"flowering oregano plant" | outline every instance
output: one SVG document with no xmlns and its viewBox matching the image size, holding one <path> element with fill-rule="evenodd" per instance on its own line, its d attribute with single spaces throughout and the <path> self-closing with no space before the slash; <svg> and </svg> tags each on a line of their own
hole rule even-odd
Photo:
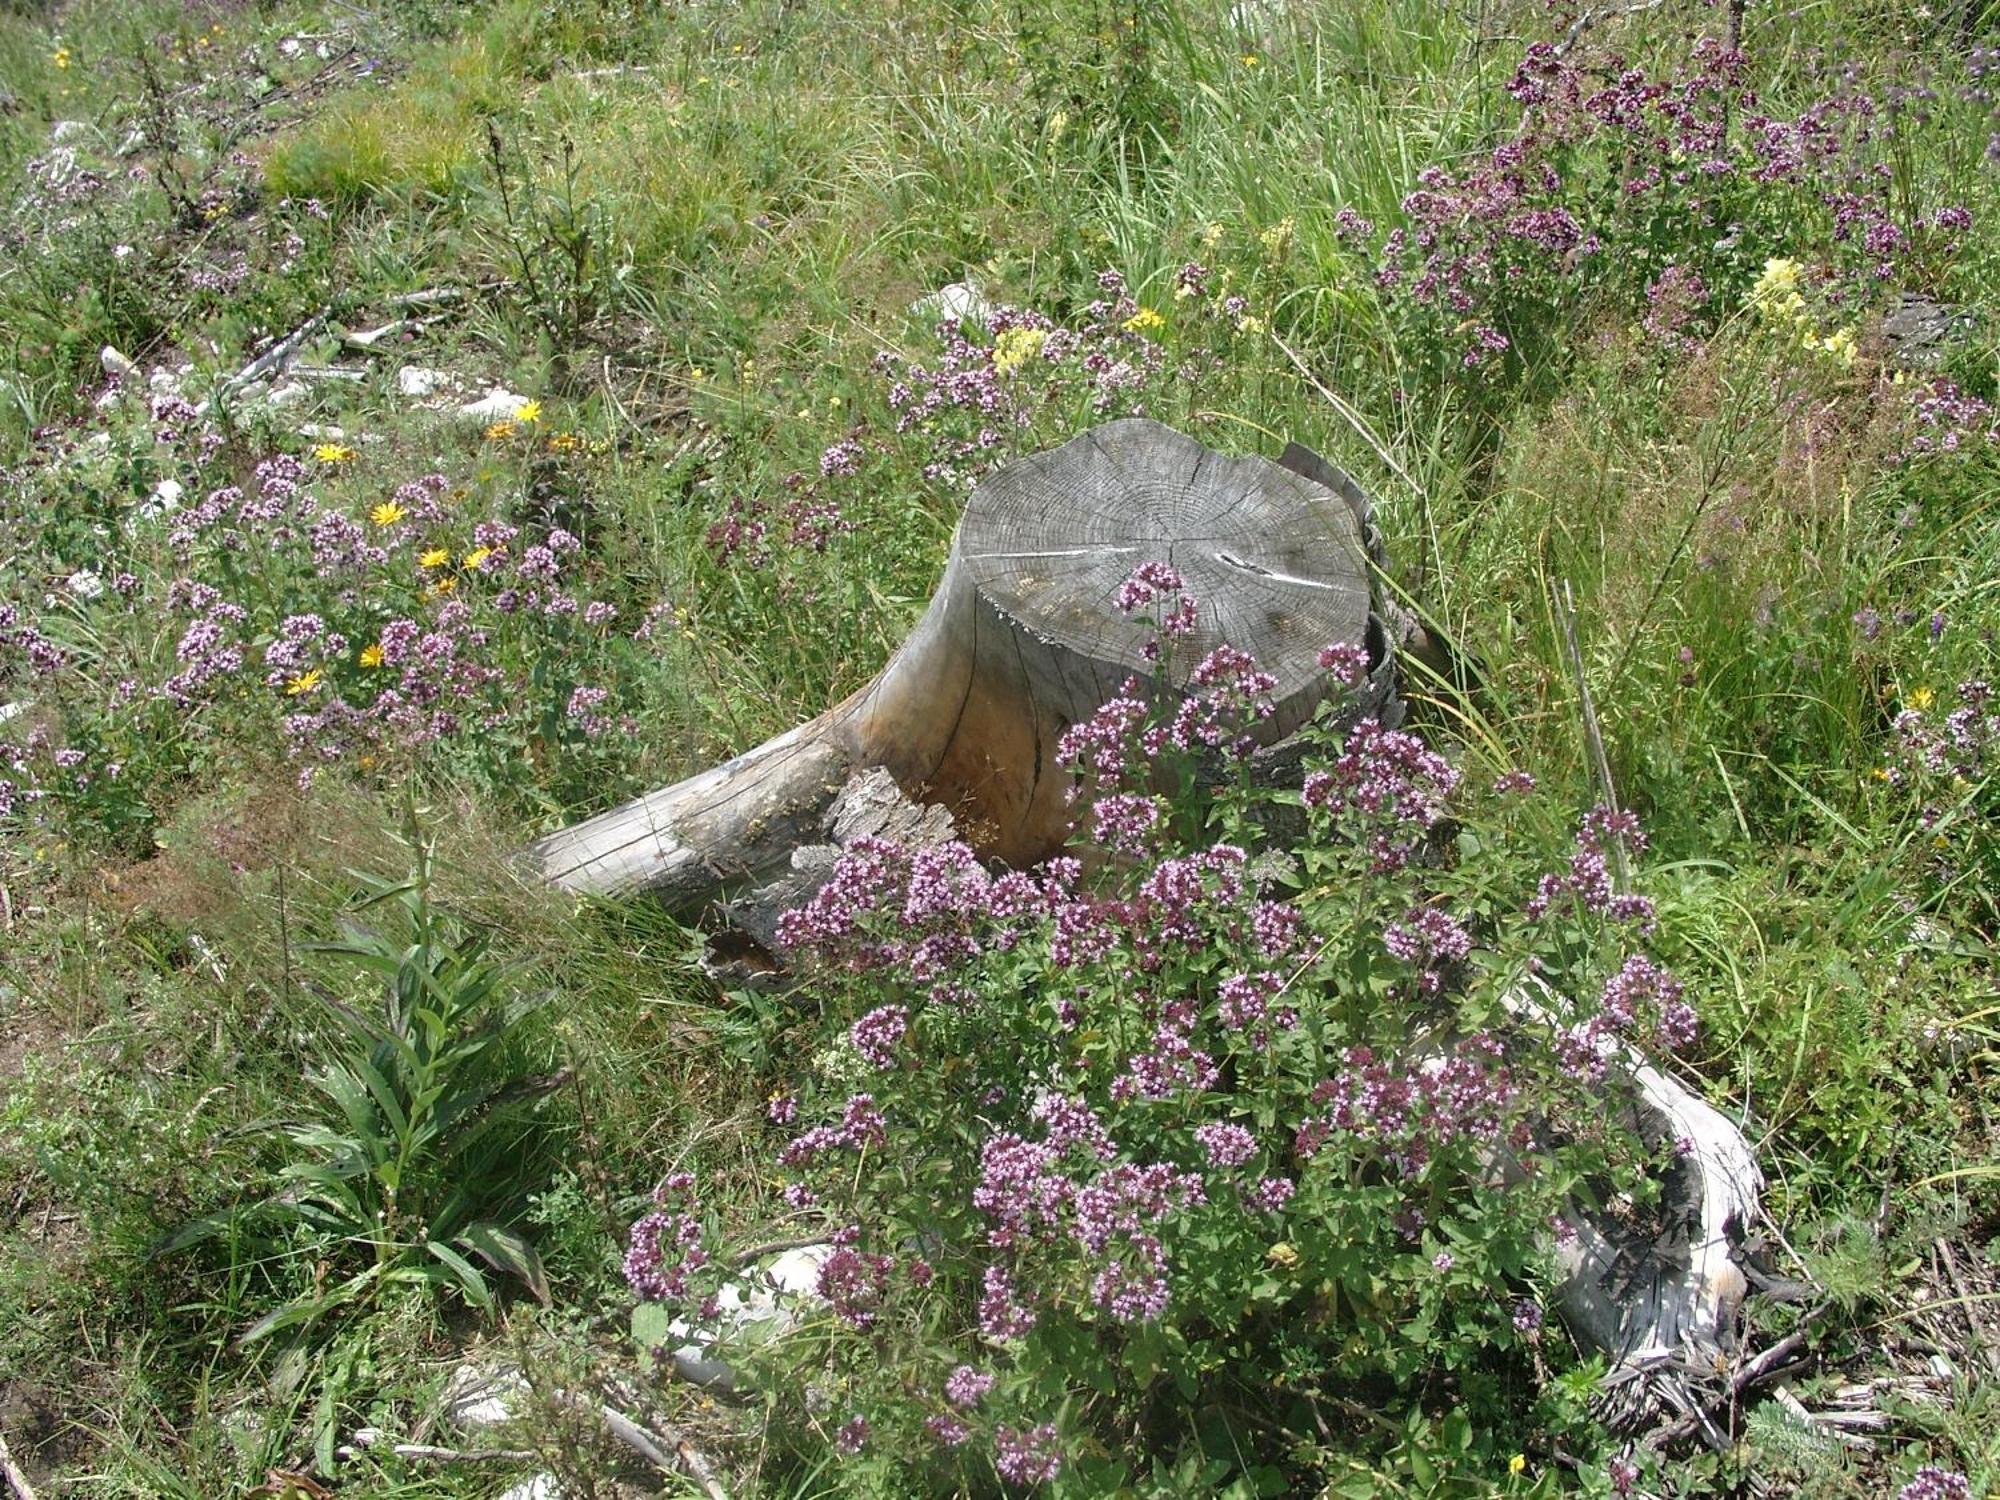
<svg viewBox="0 0 2000 1500">
<path fill-rule="evenodd" d="M 1687 1042 L 1693 1022 L 1675 977 L 1632 946 L 1652 924 L 1651 905 L 1616 889 L 1604 857 L 1610 839 L 1641 843 L 1631 819 L 1601 809 L 1585 819 L 1573 854 L 1555 871 L 1506 854 L 1506 839 L 1453 840 L 1454 818 L 1480 816 L 1503 836 L 1535 789 L 1521 771 L 1472 798 L 1458 768 L 1412 733 L 1339 712 L 1358 671 L 1351 647 L 1328 649 L 1329 698 L 1301 786 L 1269 788 L 1242 774 L 1272 681 L 1242 653 L 1221 647 L 1167 691 L 1173 649 L 1198 612 L 1170 567 L 1145 564 L 1117 596 L 1160 628 L 1161 676 L 1128 684 L 1061 744 L 1076 783 L 1073 845 L 1033 870 L 993 870 L 966 844 L 855 843 L 817 894 L 782 919 L 781 940 L 825 1020 L 812 1034 L 810 1072 L 770 1102 L 771 1150 L 792 1215 L 831 1241 L 815 1289 L 826 1313 L 746 1358 L 804 1442 L 835 1448 L 852 1493 L 1039 1485 L 1098 1494 L 1175 1463 L 1269 1465 L 1306 1484 L 1311 1434 L 1352 1421 L 1323 1392 L 1380 1407 L 1453 1384 L 1493 1428 L 1519 1427 L 1555 1352 L 1544 1328 L 1553 1227 L 1589 1187 L 1645 1197 L 1646 1148 L 1608 1124 L 1628 1045 Z M 694 1182 L 676 1177 L 634 1232 L 627 1274 L 638 1293 L 699 1319 L 732 1259 L 706 1241 Z M 1506 1002 L 1531 972 L 1575 999 L 1561 1017 Z M 1263 848 L 1266 821 L 1288 813 L 1308 830 L 1296 849 Z"/>
</svg>

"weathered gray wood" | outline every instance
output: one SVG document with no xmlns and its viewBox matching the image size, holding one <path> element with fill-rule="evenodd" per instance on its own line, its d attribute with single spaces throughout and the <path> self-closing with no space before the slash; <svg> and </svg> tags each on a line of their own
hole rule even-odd
<svg viewBox="0 0 2000 1500">
<path fill-rule="evenodd" d="M 726 885 L 779 871 L 855 767 L 882 766 L 911 799 L 948 808 L 964 836 L 987 856 L 1022 866 L 1052 852 L 1067 835 L 1069 782 L 1054 753 L 1062 732 L 1115 694 L 1127 676 L 1155 674 L 1144 652 L 1154 627 L 1115 608 L 1117 588 L 1141 562 L 1171 562 L 1203 608 L 1193 638 L 1179 643 L 1169 673 L 1176 687 L 1211 648 L 1224 642 L 1250 653 L 1278 680 L 1266 744 L 1293 733 L 1326 691 L 1317 655 L 1329 642 L 1376 643 L 1386 687 L 1386 633 L 1371 624 L 1374 601 L 1362 508 L 1311 476 L 1255 456 L 1224 456 L 1157 422 L 1126 418 L 1000 469 L 974 490 L 931 605 L 908 639 L 869 685 L 816 720 L 711 770 L 540 841 L 530 855 L 547 880 L 576 891 L 610 896 L 650 890 L 676 905 L 698 904 Z"/>
<path fill-rule="evenodd" d="M 1734 1322 L 1750 1286 L 1736 1256 L 1758 1213 L 1763 1178 L 1745 1136 L 1733 1122 L 1631 1048 L 1622 1048 L 1613 1065 L 1633 1085 L 1639 1118 L 1632 1122 L 1645 1138 L 1684 1146 L 1663 1188 L 1661 1205 L 1647 1217 L 1655 1232 L 1638 1231 L 1611 1217 L 1569 1212 L 1555 1258 L 1561 1280 L 1556 1297 L 1566 1323 L 1580 1340 L 1612 1357 L 1605 1383 L 1608 1415 L 1625 1420 L 1647 1415 L 1664 1397 L 1656 1385 L 1698 1372 L 1734 1345 Z M 1544 984 L 1535 980 L 1506 999 L 1509 1010 L 1545 1026 L 1569 1014 L 1569 1003 Z"/>
</svg>

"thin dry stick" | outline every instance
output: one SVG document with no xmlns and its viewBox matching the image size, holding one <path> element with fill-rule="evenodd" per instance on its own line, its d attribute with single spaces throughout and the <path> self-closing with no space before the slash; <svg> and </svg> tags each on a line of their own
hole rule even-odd
<svg viewBox="0 0 2000 1500">
<path fill-rule="evenodd" d="M 567 1391 L 556 1391 L 555 1399 L 570 1408 L 594 1412 L 614 1437 L 664 1473 L 670 1474 L 682 1468 L 700 1485 L 711 1500 L 729 1500 L 728 1494 L 718 1480 L 708 1459 L 671 1428 L 662 1435 L 655 1434 L 612 1405 Z M 661 1445 L 662 1441 L 674 1444 L 674 1453 L 670 1455 Z"/>
<path fill-rule="evenodd" d="M 1587 747 L 1605 806 L 1615 814 L 1619 806 L 1592 698 L 1587 685 L 1576 629 L 1573 597 L 1569 582 L 1565 578 L 1552 593 L 1567 658 L 1577 691 Z M 1612 841 L 1618 888 L 1627 892 L 1632 882 L 1624 837 L 1616 836 Z"/>
<path fill-rule="evenodd" d="M 2000 1355 L 1988 1341 L 1982 1324 L 1974 1311 L 1974 1302 L 1961 1275 L 1956 1259 L 1947 1241 L 1941 1237 L 1933 1242 L 1941 1257 L 1951 1283 L 1962 1302 L 1961 1312 L 1970 1332 L 1973 1350 L 1982 1357 L 1995 1374 L 2000 1375 Z"/>
<path fill-rule="evenodd" d="M 6 1442 L 4 1433 L 0 1433 L 0 1476 L 4 1476 L 17 1500 L 36 1500 L 35 1492 L 23 1471 L 16 1465 Z"/>
</svg>

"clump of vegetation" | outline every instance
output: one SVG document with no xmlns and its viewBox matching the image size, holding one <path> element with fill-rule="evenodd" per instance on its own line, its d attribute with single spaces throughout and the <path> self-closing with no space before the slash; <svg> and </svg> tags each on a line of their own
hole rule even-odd
<svg viewBox="0 0 2000 1500">
<path fill-rule="evenodd" d="M 1994 42 L 1978 6 L 1491 8 L 1002 2 L 903 6 L 430 0 L 376 11 L 84 0 L 0 16 L 0 931 L 0 1434 L 36 1483 L 127 1495 L 232 1493 L 307 1472 L 358 1493 L 488 1494 L 503 1469 L 395 1453 L 433 1434 L 442 1366 L 496 1347 L 565 1391 L 610 1368 L 739 1493 L 1726 1493 L 1982 1495 L 1994 1486 L 1994 1105 L 1996 475 Z M 644 904 L 572 912 L 515 880 L 509 850 L 803 721 L 869 678 L 928 597 L 969 486 L 1006 459 L 1136 412 L 1239 452 L 1295 439 L 1336 457 L 1371 489 L 1399 588 L 1463 670 L 1407 669 L 1408 724 L 1319 727 L 1313 779 L 1281 798 L 1215 766 L 1259 697 L 1254 663 L 1220 660 L 1192 709 L 1135 690 L 1077 733 L 1077 862 L 1010 873 L 959 850 L 860 849 L 791 924 L 791 987 L 718 988 L 690 931 Z M 1675 1045 L 1682 1075 L 1745 1126 L 1771 1178 L 1751 1344 L 1798 1336 L 1789 1388 L 1807 1410 L 1863 1389 L 1882 1414 L 1863 1450 L 1746 1391 L 1744 1422 L 1638 1449 L 1592 1416 L 1593 1363 L 1552 1316 L 1551 1212 L 1626 1194 L 1642 1216 L 1673 1143 L 1629 1139 L 1597 1105 L 1614 1034 Z M 697 1321 L 744 1249 L 806 1234 L 834 1241 L 817 1314 L 737 1360 L 760 1400 L 726 1411 L 657 1370 L 659 1311 Z M 1605 850 L 1642 826 L 1647 902 L 1599 882 Z M 586 1493 L 617 1465 L 565 1436 L 540 1461 Z M 1512 1008 L 1531 973 L 1579 1009 Z M 1602 723 L 1602 768 L 1578 728 L 1586 695 Z"/>
</svg>

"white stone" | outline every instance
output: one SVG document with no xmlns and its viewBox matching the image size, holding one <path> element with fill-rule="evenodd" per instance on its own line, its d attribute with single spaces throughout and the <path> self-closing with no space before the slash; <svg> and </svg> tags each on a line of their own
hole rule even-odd
<svg viewBox="0 0 2000 1500">
<path fill-rule="evenodd" d="M 512 392 L 503 387 L 491 387 L 484 397 L 457 407 L 457 413 L 461 418 L 472 421 L 489 422 L 515 419 L 522 408 L 529 404 L 529 398 Z"/>
<path fill-rule="evenodd" d="M 447 371 L 405 364 L 397 370 L 395 380 L 398 394 L 408 398 L 419 399 L 430 396 L 452 382 L 452 376 Z"/>
<path fill-rule="evenodd" d="M 530 1394 L 528 1383 L 519 1370 L 510 1366 L 481 1367 L 468 1364 L 457 1367 L 448 1379 L 442 1396 L 441 1411 L 446 1420 L 462 1431 L 473 1432 L 497 1427 L 513 1419 Z"/>
<path fill-rule="evenodd" d="M 293 380 L 271 389 L 263 398 L 265 405 L 279 408 L 295 405 L 309 394 L 309 388 L 304 382 Z"/>
<path fill-rule="evenodd" d="M 678 1376 L 696 1385 L 727 1391 L 735 1389 L 734 1368 L 713 1353 L 712 1346 L 737 1341 L 767 1342 L 788 1333 L 797 1324 L 799 1303 L 815 1298 L 820 1268 L 835 1250 L 831 1244 L 816 1244 L 784 1252 L 747 1282 L 727 1282 L 717 1291 L 717 1318 L 700 1327 L 679 1319 L 668 1326 L 672 1336 L 689 1341 L 672 1350 L 669 1357 Z"/>
<path fill-rule="evenodd" d="M 72 142 L 90 133 L 91 127 L 84 121 L 72 119 L 54 121 L 49 128 L 49 139 L 51 143 L 60 145 Z"/>
<path fill-rule="evenodd" d="M 984 328 L 993 308 L 975 283 L 959 282 L 950 284 L 916 301 L 911 307 L 912 314 L 935 321 L 950 318 L 958 320 L 963 325 L 975 325 Z"/>
<path fill-rule="evenodd" d="M 106 375 L 115 379 L 121 379 L 138 374 L 137 366 L 120 351 L 113 346 L 107 344 L 100 349 L 100 365 Z"/>
<path fill-rule="evenodd" d="M 318 441 L 329 442 L 343 441 L 346 436 L 344 429 L 336 425 L 313 423 L 302 423 L 297 430 L 301 436 Z"/>
<path fill-rule="evenodd" d="M 160 480 L 134 514 L 134 520 L 151 520 L 156 516 L 168 516 L 180 508 L 180 496 L 186 493 L 179 480 Z"/>
</svg>

